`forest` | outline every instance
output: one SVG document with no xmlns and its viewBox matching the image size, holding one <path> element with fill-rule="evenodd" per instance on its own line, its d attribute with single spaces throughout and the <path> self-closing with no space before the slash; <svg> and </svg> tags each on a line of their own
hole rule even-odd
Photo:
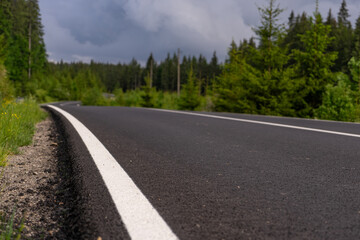
<svg viewBox="0 0 360 240">
<path fill-rule="evenodd" d="M 0 102 L 10 98 L 31 96 L 41 102 L 47 102 L 69 100 L 80 100 L 86 105 L 130 106 L 163 108 L 187 110 L 231 112 L 268 115 L 313 118 L 343 121 L 360 121 L 360 15 L 354 25 L 351 22 L 346 0 L 343 0 L 336 13 L 330 9 L 326 17 L 319 13 L 319 2 L 315 0 L 313 13 L 296 14 L 292 11 L 286 23 L 280 22 L 284 9 L 274 0 L 269 0 L 267 6 L 258 8 L 260 21 L 259 26 L 253 28 L 254 37 L 237 42 L 229 40 L 228 54 L 225 62 L 220 62 L 215 51 L 211 59 L 201 56 L 180 56 L 175 48 L 164 60 L 155 59 L 151 53 L 143 66 L 135 59 L 127 63 L 104 63 L 92 61 L 88 63 L 76 62 L 48 62 L 38 0 L 1 0 L 0 8 Z M 178 76 L 180 76 L 180 92 L 177 91 Z"/>
</svg>

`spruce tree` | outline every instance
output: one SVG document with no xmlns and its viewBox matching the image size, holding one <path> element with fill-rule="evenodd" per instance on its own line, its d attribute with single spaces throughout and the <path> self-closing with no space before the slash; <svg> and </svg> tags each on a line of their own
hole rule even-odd
<svg viewBox="0 0 360 240">
<path fill-rule="evenodd" d="M 229 54 L 228 59 L 223 67 L 222 73 L 220 75 L 216 80 L 214 88 L 214 108 L 216 111 L 227 112 L 252 113 L 259 113 L 259 107 L 261 104 L 261 95 L 259 98 L 259 91 L 263 87 L 260 80 L 262 73 L 246 63 L 245 59 L 241 58 L 241 54 L 237 50 L 233 49 Z"/>
<path fill-rule="evenodd" d="M 328 47 L 334 39 L 330 37 L 331 27 L 323 24 L 321 16 L 319 12 L 315 12 L 311 25 L 311 29 L 301 36 L 301 40 L 305 50 L 293 50 L 293 54 L 296 65 L 297 81 L 303 82 L 304 86 L 299 86 L 298 93 L 304 100 L 303 104 L 298 104 L 296 111 L 297 110 L 301 116 L 313 116 L 313 110 L 319 107 L 322 102 L 322 95 L 326 86 L 331 80 L 331 67 L 334 63 L 337 57 L 336 52 L 327 52 Z"/>
<path fill-rule="evenodd" d="M 215 50 L 209 64 L 209 78 L 210 80 L 209 85 L 211 86 L 216 77 L 220 74 L 221 71 L 220 68 L 217 55 Z"/>
<path fill-rule="evenodd" d="M 187 83 L 183 86 L 180 97 L 178 105 L 180 110 L 194 110 L 200 105 L 199 88 L 199 87 L 196 82 L 196 78 L 193 71 L 193 70 L 192 66 L 188 74 L 188 78 Z"/>
<path fill-rule="evenodd" d="M 325 20 L 325 25 L 330 26 L 331 30 L 331 33 L 330 31 L 329 36 L 333 38 L 334 40 L 329 44 L 328 49 L 329 52 L 336 51 L 336 47 L 337 49 L 335 38 L 336 38 L 337 30 L 337 21 L 333 15 L 331 9 L 329 9 L 328 15 L 326 21 Z"/>
<path fill-rule="evenodd" d="M 34 89 L 31 77 L 33 75 L 44 73 L 46 62 L 46 52 L 43 37 L 43 28 L 40 15 L 39 5 L 37 0 L 23 0 L 11 1 L 8 0 L 0 2 L 0 30 L 4 35 L 6 42 L 5 65 L 7 69 L 9 78 L 15 85 L 18 95 L 23 95 L 31 93 L 34 93 L 35 89 Z"/>
<path fill-rule="evenodd" d="M 360 16 L 359 16 L 356 21 L 356 23 L 354 33 L 354 46 L 352 54 L 356 59 L 356 60 L 360 60 Z"/>
<path fill-rule="evenodd" d="M 333 69 L 335 71 L 339 71 L 348 72 L 347 64 L 352 57 L 353 41 L 353 32 L 351 24 L 348 17 L 350 17 L 346 2 L 347 1 L 343 0 L 338 14 L 338 25 L 337 30 L 335 36 L 336 36 L 335 41 L 335 49 L 338 53 L 338 58 L 335 62 Z"/>
<path fill-rule="evenodd" d="M 276 0 L 269 0 L 269 6 L 264 8 L 260 7 L 258 9 L 260 14 L 261 20 L 261 25 L 255 29 L 255 32 L 258 37 L 260 41 L 259 45 L 259 49 L 261 52 L 263 69 L 271 73 L 273 69 L 281 69 L 286 61 L 282 50 L 279 46 L 283 38 L 284 34 L 284 26 L 278 23 L 279 21 L 279 16 L 284 10 L 279 7 L 279 5 L 276 5 Z"/>
<path fill-rule="evenodd" d="M 277 5 L 275 0 L 270 0 L 269 5 L 265 8 L 259 8 L 261 20 L 261 26 L 254 30 L 260 41 L 258 49 L 259 49 L 260 61 L 262 67 L 258 68 L 262 71 L 261 86 L 257 93 L 259 97 L 257 109 L 258 108 L 260 114 L 280 114 L 285 104 L 288 109 L 288 99 L 281 97 L 287 89 L 286 85 L 288 81 L 284 81 L 287 77 L 286 66 L 288 61 L 287 52 L 287 47 L 283 45 L 285 30 L 283 25 L 278 23 L 280 14 L 284 11 Z"/>
<path fill-rule="evenodd" d="M 45 68 L 46 62 L 46 52 L 45 45 L 43 37 L 44 36 L 43 27 L 41 22 L 40 11 L 39 7 L 38 0 L 28 0 L 27 4 L 28 18 L 27 32 L 28 38 L 28 49 L 29 53 L 28 60 L 28 79 L 30 80 L 33 73 L 35 74 L 43 72 Z"/>
<path fill-rule="evenodd" d="M 149 75 L 150 87 L 154 86 L 154 76 L 156 76 L 156 63 L 154 59 L 153 54 L 151 53 L 147 61 L 145 69 L 144 73 L 145 72 L 147 72 Z"/>
<path fill-rule="evenodd" d="M 301 40 L 300 36 L 310 29 L 310 22 L 308 17 L 306 13 L 304 11 L 301 15 L 297 15 L 293 21 L 291 16 L 290 15 L 288 26 L 284 40 L 281 46 L 283 48 L 287 47 L 289 52 L 290 52 L 294 49 L 302 50 L 304 49 Z M 292 65 L 292 62 L 290 58 L 290 62 Z"/>
<path fill-rule="evenodd" d="M 6 45 L 8 40 L 10 36 L 11 30 L 11 22 L 12 18 L 11 9 L 11 1 L 7 0 L 0 1 L 0 35 L 2 35 L 4 39 L 2 44 L 4 44 Z"/>
<path fill-rule="evenodd" d="M 142 87 L 143 92 L 141 96 L 142 101 L 141 102 L 141 106 L 144 107 L 149 108 L 154 107 L 153 98 L 153 89 L 151 86 L 151 82 L 150 73 L 148 73 L 144 80 L 145 82 L 145 86 Z"/>
</svg>

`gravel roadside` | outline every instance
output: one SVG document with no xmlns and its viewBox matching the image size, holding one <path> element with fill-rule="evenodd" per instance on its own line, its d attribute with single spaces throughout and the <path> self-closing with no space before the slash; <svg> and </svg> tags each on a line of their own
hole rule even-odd
<svg viewBox="0 0 360 240">
<path fill-rule="evenodd" d="M 0 212 L 8 217 L 10 217 L 15 208 L 15 223 L 19 224 L 24 216 L 25 218 L 25 227 L 22 233 L 22 239 L 71 239 L 71 228 L 69 220 L 73 214 L 74 201 L 74 195 L 71 182 L 71 168 L 68 163 L 66 150 L 63 137 L 59 132 L 53 119 L 50 117 L 37 125 L 32 145 L 19 148 L 21 154 L 9 157 L 8 166 L 4 169 L 0 182 Z"/>
</svg>

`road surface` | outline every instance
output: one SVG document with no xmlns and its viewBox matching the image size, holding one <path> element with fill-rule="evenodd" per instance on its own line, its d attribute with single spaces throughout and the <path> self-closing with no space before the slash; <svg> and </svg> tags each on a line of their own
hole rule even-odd
<svg viewBox="0 0 360 240">
<path fill-rule="evenodd" d="M 360 124 L 349 123 L 220 113 L 199 113 L 195 115 L 186 113 L 137 108 L 115 107 L 84 107 L 72 102 L 53 104 L 72 115 L 89 129 L 110 153 L 139 189 L 178 239 L 360 239 Z M 113 198 L 82 140 L 65 118 L 60 117 L 68 134 L 74 160 L 74 173 L 80 174 L 77 181 L 82 184 L 79 191 L 85 200 L 84 212 L 89 220 L 90 231 L 104 239 L 127 239 L 134 238 L 122 216 L 116 210 Z M 56 115 L 61 116 L 57 111 L 52 110 Z M 125 190 L 120 195 L 127 195 Z"/>
</svg>

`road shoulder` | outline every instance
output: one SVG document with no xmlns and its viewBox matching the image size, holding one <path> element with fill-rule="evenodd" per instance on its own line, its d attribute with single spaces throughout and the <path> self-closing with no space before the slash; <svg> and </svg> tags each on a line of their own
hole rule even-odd
<svg viewBox="0 0 360 240">
<path fill-rule="evenodd" d="M 65 200 L 69 198 L 70 192 L 66 179 L 63 173 L 64 169 L 58 156 L 62 154 L 63 150 L 61 147 L 62 141 L 61 137 L 58 133 L 53 119 L 49 117 L 44 121 L 37 124 L 35 133 L 32 145 L 21 147 L 19 155 L 10 156 L 8 160 L 8 166 L 4 169 L 3 176 L 0 181 L 2 189 L 0 200 L 0 208 L 5 215 L 9 218 L 15 209 L 15 223 L 19 224 L 24 216 L 25 218 L 25 227 L 22 234 L 23 238 L 39 239 L 50 238 L 65 239 L 67 236 L 66 229 L 63 227 L 70 212 Z"/>
</svg>

